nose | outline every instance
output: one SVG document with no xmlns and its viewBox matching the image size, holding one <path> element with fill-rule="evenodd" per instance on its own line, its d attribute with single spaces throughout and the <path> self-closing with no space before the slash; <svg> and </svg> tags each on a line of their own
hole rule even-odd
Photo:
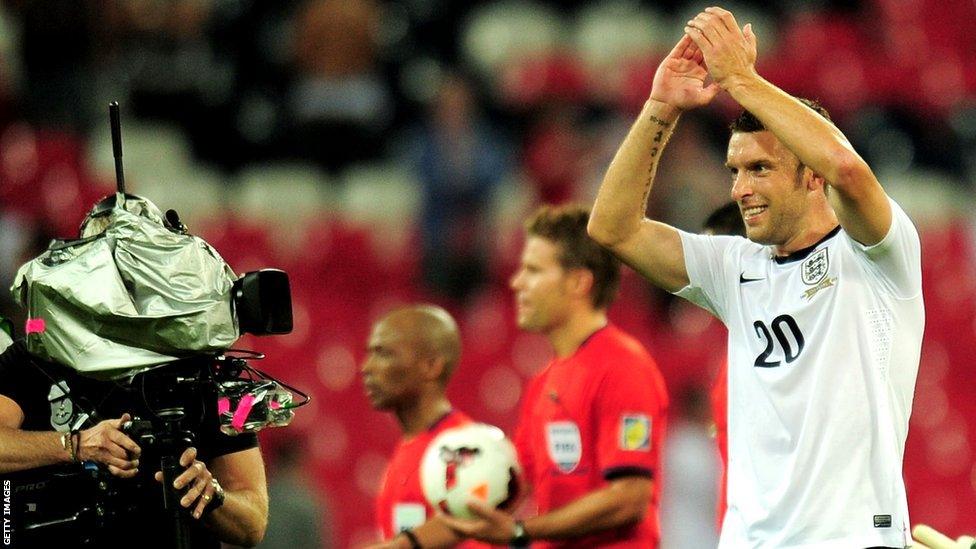
<svg viewBox="0 0 976 549">
<path fill-rule="evenodd" d="M 509 285 L 512 290 L 518 290 L 520 286 L 521 276 L 522 272 L 520 268 L 520 270 L 513 274 L 509 281 Z"/>
<path fill-rule="evenodd" d="M 750 184 L 746 181 L 746 174 L 739 172 L 735 177 L 731 190 L 731 199 L 741 204 L 744 198 L 752 195 L 753 191 Z"/>
</svg>

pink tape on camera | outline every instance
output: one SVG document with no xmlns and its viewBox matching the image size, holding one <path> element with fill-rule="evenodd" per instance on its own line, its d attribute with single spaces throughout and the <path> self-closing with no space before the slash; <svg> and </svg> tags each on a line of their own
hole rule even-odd
<svg viewBox="0 0 976 549">
<path fill-rule="evenodd" d="M 254 396 L 249 394 L 242 397 L 234 413 L 231 425 L 236 430 L 240 432 L 243 431 L 244 424 L 254 404 Z"/>
<path fill-rule="evenodd" d="M 32 318 L 26 320 L 25 327 L 25 333 L 28 334 L 37 333 L 41 333 L 45 332 L 46 328 L 46 324 L 44 318 Z"/>
</svg>

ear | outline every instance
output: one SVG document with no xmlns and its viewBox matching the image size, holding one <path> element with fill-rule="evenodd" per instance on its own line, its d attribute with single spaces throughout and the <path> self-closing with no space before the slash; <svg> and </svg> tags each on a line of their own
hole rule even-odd
<svg viewBox="0 0 976 549">
<path fill-rule="evenodd" d="M 571 269 L 568 278 L 568 288 L 572 295 L 588 300 L 594 285 L 594 275 L 590 270 L 582 268 Z"/>
<path fill-rule="evenodd" d="M 811 192 L 822 192 L 827 184 L 825 178 L 808 167 L 804 166 L 802 178 L 807 190 Z"/>
<path fill-rule="evenodd" d="M 443 357 L 435 356 L 429 356 L 431 357 L 424 358 L 422 364 L 424 379 L 428 381 L 436 381 L 440 379 L 446 367 L 446 362 Z"/>
</svg>

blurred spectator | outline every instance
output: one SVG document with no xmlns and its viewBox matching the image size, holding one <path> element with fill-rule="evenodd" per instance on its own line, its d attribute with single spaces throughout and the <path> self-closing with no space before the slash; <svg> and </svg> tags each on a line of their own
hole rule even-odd
<svg viewBox="0 0 976 549">
<path fill-rule="evenodd" d="M 26 312 L 14 302 L 9 287 L 17 270 L 21 265 L 40 254 L 46 247 L 52 237 L 44 226 L 29 222 L 24 216 L 11 212 L 0 210 L 0 316 L 11 320 L 18 334 L 26 319 Z"/>
<path fill-rule="evenodd" d="M 493 191 L 509 171 L 511 152 L 510 144 L 482 115 L 470 82 L 458 75 L 448 75 L 443 80 L 430 108 L 426 122 L 412 132 L 409 139 L 409 159 L 421 185 L 423 216 L 421 224 L 424 279 L 428 287 L 446 296 L 457 299 L 467 296 L 485 280 L 491 239 L 487 217 Z"/>
<path fill-rule="evenodd" d="M 591 148 L 582 125 L 580 109 L 572 104 L 561 102 L 556 102 L 546 107 L 543 113 L 530 132 L 525 144 L 525 169 L 536 188 L 537 197 L 540 202 L 559 204 L 578 198 L 585 166 L 585 159 Z"/>
<path fill-rule="evenodd" d="M 86 206 L 112 191 L 102 186 L 92 175 L 84 154 L 84 142 L 74 133 L 48 130 L 36 131 L 25 123 L 16 123 L 0 132 L 0 203 L 6 213 L 16 212 L 29 231 L 42 231 L 53 236 L 72 238 L 77 236 L 77 220 L 83 218 Z"/>
<path fill-rule="evenodd" d="M 233 157 L 241 154 L 239 143 L 233 130 L 233 102 L 236 96 L 233 59 L 216 53 L 226 37 L 217 40 L 208 32 L 222 14 L 227 17 L 226 9 L 222 11 L 218 2 L 190 0 L 170 0 L 163 2 L 143 0 L 116 0 L 113 23 L 117 47 L 114 51 L 113 64 L 107 67 L 107 76 L 129 94 L 121 99 L 126 108 L 141 117 L 178 123 L 184 129 L 197 157 L 227 167 L 234 166 Z"/>
<path fill-rule="evenodd" d="M 585 74 L 578 60 L 569 55 L 552 55 L 544 59 L 527 61 L 514 72 L 505 92 L 510 101 L 522 107 L 530 106 L 538 113 L 527 134 L 524 146 L 524 169 L 534 184 L 538 201 L 544 203 L 558 204 L 584 198 L 581 194 L 582 180 L 586 173 L 589 159 L 593 157 L 593 144 L 587 135 L 588 127 L 584 118 L 587 83 Z"/>
<path fill-rule="evenodd" d="M 711 147 L 708 142 L 698 136 L 709 135 L 727 136 L 728 132 L 722 123 L 716 123 L 711 117 L 692 111 L 682 118 L 682 128 L 676 132 L 669 143 L 669 156 L 663 157 L 655 189 L 655 196 L 650 202 L 648 208 L 652 217 L 687 230 L 694 230 L 701 225 L 703 212 L 710 212 L 730 199 L 731 181 L 724 165 L 725 155 L 725 143 L 718 151 Z M 658 196 L 658 191 L 663 192 L 663 196 Z"/>
<path fill-rule="evenodd" d="M 715 504 L 719 469 L 709 431 L 711 420 L 707 397 L 700 388 L 688 388 L 678 398 L 678 414 L 666 439 L 664 461 L 665 467 L 661 511 L 662 549 L 697 548 L 716 547 L 718 543 L 718 533 L 716 529 Z"/>
<path fill-rule="evenodd" d="M 27 119 L 35 125 L 56 129 L 81 131 L 87 129 L 93 115 L 91 98 L 95 89 L 93 77 L 95 50 L 99 46 L 101 3 L 87 0 L 16 0 L 8 3 L 20 23 L 21 98 Z"/>
<path fill-rule="evenodd" d="M 316 492 L 311 489 L 303 440 L 294 434 L 290 434 L 273 447 L 273 454 L 269 462 L 269 518 L 264 540 L 257 547 L 264 549 L 293 549 L 316 548 L 329 549 L 333 548 L 334 529 L 331 510 Z"/>
<path fill-rule="evenodd" d="M 294 61 L 298 74 L 288 100 L 295 127 L 294 145 L 302 156 L 315 160 L 324 168 L 335 171 L 353 162 L 375 159 L 383 152 L 384 132 L 391 124 L 394 106 L 388 86 L 379 73 L 376 38 L 379 29 L 381 10 L 373 0 L 312 0 L 298 13 L 295 24 Z"/>
</svg>

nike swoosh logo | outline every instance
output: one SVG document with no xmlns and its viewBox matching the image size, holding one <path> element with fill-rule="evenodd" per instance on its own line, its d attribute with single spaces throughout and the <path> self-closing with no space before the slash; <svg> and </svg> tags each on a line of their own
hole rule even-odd
<svg viewBox="0 0 976 549">
<path fill-rule="evenodd" d="M 744 273 L 740 274 L 740 281 L 739 279 L 740 284 L 758 281 L 765 280 L 765 278 L 745 278 Z"/>
</svg>

